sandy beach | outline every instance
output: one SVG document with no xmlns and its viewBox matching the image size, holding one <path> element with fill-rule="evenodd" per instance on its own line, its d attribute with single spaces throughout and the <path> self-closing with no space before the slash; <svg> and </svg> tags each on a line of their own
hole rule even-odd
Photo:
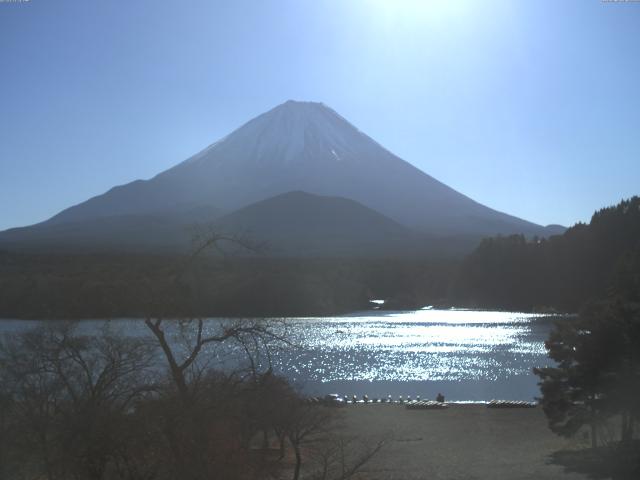
<svg viewBox="0 0 640 480">
<path fill-rule="evenodd" d="M 586 444 L 584 439 L 568 440 L 557 436 L 548 429 L 544 414 L 539 407 L 528 409 L 490 409 L 483 405 L 454 405 L 445 410 L 409 410 L 401 405 L 361 405 L 344 407 L 346 427 L 354 434 L 369 438 L 387 436 L 392 439 L 378 455 L 367 466 L 365 479 L 375 479 L 486 480 L 555 479 L 574 480 L 588 478 L 577 473 L 565 473 L 562 466 L 552 464 L 550 455 L 559 450 L 580 448 Z"/>
</svg>

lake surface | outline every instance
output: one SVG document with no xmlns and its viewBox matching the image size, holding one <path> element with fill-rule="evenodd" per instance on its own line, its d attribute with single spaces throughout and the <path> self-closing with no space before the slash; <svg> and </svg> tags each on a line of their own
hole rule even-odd
<svg viewBox="0 0 640 480">
<path fill-rule="evenodd" d="M 553 317 L 524 313 L 425 309 L 416 311 L 391 312 L 375 311 L 335 317 L 286 319 L 287 329 L 294 346 L 277 349 L 272 355 L 273 370 L 286 376 L 300 388 L 311 394 L 336 393 L 371 397 L 404 396 L 432 398 L 440 391 L 451 401 L 485 401 L 493 399 L 533 400 L 539 394 L 537 379 L 532 373 L 532 367 L 551 364 L 543 345 L 552 325 Z M 129 335 L 149 335 L 142 320 L 110 320 L 110 326 Z M 1 320 L 0 332 L 15 332 L 34 326 L 40 322 Z M 229 365 L 231 352 L 206 351 L 211 361 Z M 99 330 L 105 321 L 87 320 L 79 328 L 89 332 Z M 216 329 L 224 319 L 209 319 L 206 328 Z"/>
</svg>

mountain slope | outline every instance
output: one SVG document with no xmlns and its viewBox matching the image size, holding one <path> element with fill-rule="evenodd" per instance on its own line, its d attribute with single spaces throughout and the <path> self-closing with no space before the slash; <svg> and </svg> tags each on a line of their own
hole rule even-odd
<svg viewBox="0 0 640 480">
<path fill-rule="evenodd" d="M 15 228 L 0 232 L 0 247 L 23 250 L 51 250 L 73 252 L 102 251 L 109 250 L 169 252 L 183 250 L 191 245 L 195 225 L 209 223 L 220 217 L 220 211 L 212 207 L 200 206 L 177 211 L 125 214 L 93 217 L 62 222 L 45 222 L 27 227 Z"/>
<path fill-rule="evenodd" d="M 289 101 L 248 122 L 227 136 L 187 160 L 149 180 L 140 180 L 114 188 L 104 194 L 65 210 L 46 222 L 51 224 L 77 221 L 105 216 L 146 214 L 154 212 L 175 211 L 180 212 L 184 205 L 209 205 L 228 212 L 288 191 L 303 191 L 319 195 L 343 197 L 354 200 L 404 225 L 434 235 L 469 235 L 476 236 L 517 233 L 544 235 L 548 233 L 543 227 L 483 206 L 438 181 L 394 155 L 357 129 L 330 108 L 318 103 Z"/>
<path fill-rule="evenodd" d="M 399 256 L 415 253 L 425 253 L 429 245 L 423 236 L 352 200 L 336 197 L 324 197 L 301 192 L 289 192 L 244 207 L 230 214 L 217 218 L 215 211 L 199 209 L 184 215 L 129 214 L 62 222 L 49 222 L 30 227 L 13 229 L 0 233 L 0 245 L 25 250 L 42 250 L 53 249 L 57 251 L 78 252 L 125 251 L 156 252 L 189 251 L 195 233 L 211 225 L 216 231 L 240 237 L 249 243 L 262 246 L 260 254 L 284 256 L 357 256 L 381 254 Z M 225 249 L 236 249 L 240 253 L 251 253 L 228 244 Z"/>
<path fill-rule="evenodd" d="M 297 191 L 285 193 L 248 206 L 219 219 L 216 223 L 216 230 L 240 234 L 258 242 L 267 242 L 265 253 L 295 255 L 363 255 L 381 253 L 404 255 L 407 250 L 418 251 L 421 246 L 421 236 L 392 220 L 354 201 L 338 197 L 324 197 Z"/>
</svg>

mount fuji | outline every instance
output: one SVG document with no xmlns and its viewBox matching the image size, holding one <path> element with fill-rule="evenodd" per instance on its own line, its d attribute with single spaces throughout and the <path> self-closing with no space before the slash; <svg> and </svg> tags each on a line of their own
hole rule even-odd
<svg viewBox="0 0 640 480">
<path fill-rule="evenodd" d="M 415 233 L 433 238 L 476 238 L 499 234 L 519 234 L 545 236 L 562 232 L 562 227 L 544 227 L 486 207 L 442 183 L 390 152 L 323 103 L 287 101 L 243 125 L 225 137 L 186 160 L 148 180 L 138 180 L 113 188 L 105 193 L 62 211 L 45 222 L 28 227 L 0 232 L 0 243 L 16 245 L 72 244 L 86 242 L 105 242 L 114 247 L 153 246 L 165 239 L 167 245 L 179 243 L 185 226 L 196 221 L 218 221 L 220 225 L 230 224 L 225 219 L 239 210 L 289 192 L 303 192 L 317 197 L 313 205 L 326 199 L 331 208 L 339 208 L 336 197 L 359 204 L 360 208 L 349 208 L 354 216 L 371 209 L 374 215 L 363 215 L 386 225 L 380 236 L 387 236 L 392 225 L 411 237 Z M 253 224 L 239 225 L 236 218 L 253 218 L 257 216 L 236 215 L 232 225 L 250 230 Z M 290 210 L 298 215 L 313 215 L 314 210 Z M 280 200 L 264 211 L 273 213 L 273 206 L 282 205 Z"/>
</svg>

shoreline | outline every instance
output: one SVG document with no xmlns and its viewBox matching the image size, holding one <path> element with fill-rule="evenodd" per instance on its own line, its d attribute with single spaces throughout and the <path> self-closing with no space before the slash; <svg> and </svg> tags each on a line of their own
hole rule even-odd
<svg viewBox="0 0 640 480">
<path fill-rule="evenodd" d="M 338 317 L 345 318 L 363 316 L 382 316 L 423 311 L 437 311 L 448 312 L 452 311 L 467 312 L 489 312 L 520 314 L 543 318 L 571 318 L 576 317 L 578 313 L 562 312 L 531 311 L 494 308 L 451 307 L 434 307 L 427 305 L 419 308 L 393 309 L 376 308 L 349 310 L 339 310 L 332 313 L 277 316 L 273 315 L 260 316 L 252 315 L 206 315 L 202 316 L 208 320 L 219 319 L 230 319 L 234 320 L 243 319 L 251 320 L 260 319 L 296 319 L 300 320 L 309 319 L 329 319 Z M 144 321 L 146 316 L 118 316 L 110 317 L 98 316 L 92 317 L 88 316 L 76 317 L 72 316 L 60 317 L 55 316 L 43 317 L 5 317 L 0 315 L 0 321 L 33 322 L 64 321 L 76 322 L 91 321 L 125 321 L 129 320 Z"/>
</svg>

